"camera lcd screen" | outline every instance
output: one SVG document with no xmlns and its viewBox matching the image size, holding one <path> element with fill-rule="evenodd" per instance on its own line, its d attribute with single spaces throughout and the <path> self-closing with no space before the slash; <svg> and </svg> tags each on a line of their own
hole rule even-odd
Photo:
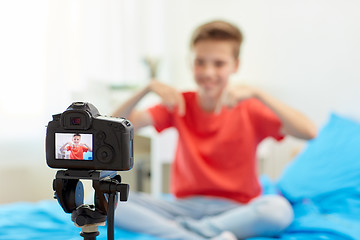
<svg viewBox="0 0 360 240">
<path fill-rule="evenodd" d="M 67 133 L 55 133 L 55 159 L 81 160 L 93 160 L 93 138 L 92 134 Z"/>
</svg>

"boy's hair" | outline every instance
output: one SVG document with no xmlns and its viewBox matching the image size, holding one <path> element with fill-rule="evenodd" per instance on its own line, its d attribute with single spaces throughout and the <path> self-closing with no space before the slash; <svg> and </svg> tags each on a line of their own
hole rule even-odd
<svg viewBox="0 0 360 240">
<path fill-rule="evenodd" d="M 77 136 L 81 137 L 82 136 L 78 133 L 76 133 L 72 136 L 74 137 Z"/>
<path fill-rule="evenodd" d="M 217 40 L 232 41 L 234 46 L 234 58 L 238 58 L 240 51 L 240 47 L 243 40 L 243 35 L 239 28 L 232 24 L 228 22 L 220 20 L 215 20 L 217 21 L 212 21 L 201 25 L 194 30 L 191 40 L 190 47 L 192 48 L 199 42 L 205 40 Z"/>
</svg>

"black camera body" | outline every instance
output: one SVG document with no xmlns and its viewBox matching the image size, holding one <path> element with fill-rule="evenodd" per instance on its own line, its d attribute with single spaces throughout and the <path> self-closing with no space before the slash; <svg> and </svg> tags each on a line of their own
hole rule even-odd
<svg viewBox="0 0 360 240">
<path fill-rule="evenodd" d="M 118 118 L 101 116 L 96 108 L 92 104 L 83 102 L 74 102 L 61 114 L 53 115 L 53 120 L 48 123 L 46 137 L 46 158 L 48 166 L 52 168 L 87 170 L 100 170 L 123 171 L 130 170 L 133 166 L 134 159 L 133 146 L 134 133 L 132 124 L 124 118 Z"/>
</svg>

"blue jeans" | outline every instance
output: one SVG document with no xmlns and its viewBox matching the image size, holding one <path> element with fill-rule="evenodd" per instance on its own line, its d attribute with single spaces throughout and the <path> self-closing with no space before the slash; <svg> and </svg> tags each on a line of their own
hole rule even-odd
<svg viewBox="0 0 360 240">
<path fill-rule="evenodd" d="M 117 206 L 115 213 L 115 226 L 131 231 L 146 233 L 163 239 L 182 240 L 199 240 L 208 239 L 216 236 L 225 231 L 230 231 L 240 239 L 259 236 L 275 236 L 282 232 L 292 221 L 293 217 L 293 213 L 291 205 L 283 197 L 276 195 L 266 195 L 258 197 L 247 204 L 242 204 L 232 201 L 220 198 L 206 197 L 201 196 L 182 199 L 159 199 L 144 193 L 131 192 L 129 198 L 128 202 L 120 202 Z"/>
</svg>

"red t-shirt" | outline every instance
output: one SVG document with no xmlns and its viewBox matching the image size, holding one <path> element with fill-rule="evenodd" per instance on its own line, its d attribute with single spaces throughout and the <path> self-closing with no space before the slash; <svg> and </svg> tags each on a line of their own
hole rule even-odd
<svg viewBox="0 0 360 240">
<path fill-rule="evenodd" d="M 280 132 L 281 122 L 277 116 L 266 106 L 254 98 L 243 101 L 233 108 L 223 108 L 221 113 L 217 114 L 204 112 L 200 107 L 197 101 L 197 96 L 195 92 L 183 92 L 186 106 L 186 113 L 184 117 L 179 116 L 176 110 L 170 112 L 164 105 L 157 105 L 148 109 L 153 119 L 155 129 L 159 132 L 170 127 L 174 127 L 178 130 L 179 136 L 175 157 L 171 172 L 171 190 L 176 197 L 186 197 L 200 195 L 222 197 L 243 203 L 246 203 L 261 193 L 261 188 L 258 181 L 257 172 L 256 149 L 258 144 L 265 138 L 270 136 L 278 140 L 284 138 Z"/>
<path fill-rule="evenodd" d="M 83 158 L 83 153 L 89 151 L 87 150 L 89 149 L 84 146 L 79 146 L 79 144 L 76 148 L 75 145 L 71 145 L 73 146 L 67 146 L 66 150 L 68 151 L 72 151 L 70 153 L 70 159 L 77 159 L 82 160 Z"/>
</svg>

